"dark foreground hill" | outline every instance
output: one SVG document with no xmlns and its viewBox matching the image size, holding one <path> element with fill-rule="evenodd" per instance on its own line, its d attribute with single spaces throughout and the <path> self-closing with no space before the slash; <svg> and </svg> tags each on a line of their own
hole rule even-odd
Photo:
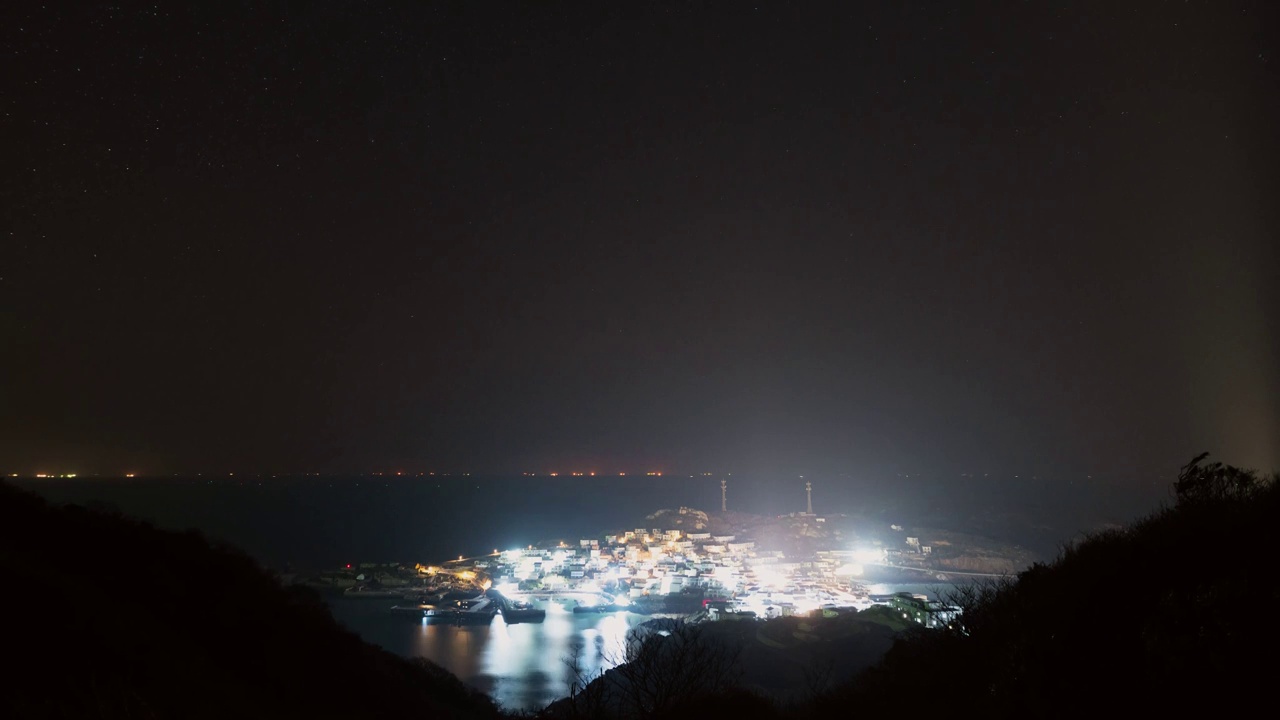
<svg viewBox="0 0 1280 720">
<path fill-rule="evenodd" d="M 922 716 L 1043 717 L 1109 717 L 1188 716 L 1202 712 L 1215 718 L 1271 705 L 1279 664 L 1275 659 L 1280 633 L 1280 565 L 1276 561 L 1276 532 L 1280 527 L 1280 486 L 1253 473 L 1218 464 L 1202 465 L 1203 455 L 1185 467 L 1175 487 L 1176 503 L 1125 529 L 1103 533 L 1066 548 L 1053 564 L 1032 566 L 1015 580 L 963 598 L 963 631 L 924 634 L 897 644 L 880 665 L 807 709 L 806 715 L 835 717 L 855 708 L 869 715 L 909 710 Z"/>
<path fill-rule="evenodd" d="M 813 618 L 788 617 L 764 621 L 739 620 L 693 624 L 677 619 L 654 619 L 643 624 L 631 633 L 623 657 L 627 662 L 595 676 L 579 676 L 574 695 L 551 704 L 542 716 L 562 720 L 648 717 L 677 718 L 734 717 L 729 708 L 742 708 L 748 717 L 764 717 L 810 699 L 827 688 L 874 664 L 883 656 L 906 625 L 896 613 L 881 606 L 854 614 Z"/>
<path fill-rule="evenodd" d="M 187 718 L 391 717 L 480 718 L 501 716 L 487 697 L 463 686 L 454 676 L 424 661 L 407 661 L 364 642 L 338 625 L 318 596 L 303 588 L 285 588 L 241 551 L 212 544 L 199 534 L 163 531 L 119 515 L 72 506 L 56 507 L 31 494 L 0 482 L 0 576 L 3 580 L 5 670 L 0 678 L 0 717 Z"/>
</svg>

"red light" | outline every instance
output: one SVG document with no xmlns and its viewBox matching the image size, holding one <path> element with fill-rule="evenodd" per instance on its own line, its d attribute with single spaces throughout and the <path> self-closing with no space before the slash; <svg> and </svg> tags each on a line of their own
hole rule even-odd
<svg viewBox="0 0 1280 720">
<path fill-rule="evenodd" d="M 351 564 L 346 564 L 346 568 L 349 569 L 351 568 Z"/>
</svg>

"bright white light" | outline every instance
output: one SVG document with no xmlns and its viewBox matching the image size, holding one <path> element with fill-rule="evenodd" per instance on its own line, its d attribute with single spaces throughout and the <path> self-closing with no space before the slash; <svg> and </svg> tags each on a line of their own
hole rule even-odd
<svg viewBox="0 0 1280 720">
<path fill-rule="evenodd" d="M 799 613 L 806 614 L 810 613 L 818 609 L 820 603 L 808 598 L 799 598 L 794 601 L 795 610 Z"/>
<path fill-rule="evenodd" d="M 766 568 L 755 569 L 756 578 L 760 585 L 764 587 L 776 589 L 784 586 L 787 580 L 782 574 L 775 570 Z"/>
<path fill-rule="evenodd" d="M 509 595 L 519 591 L 518 583 L 512 582 L 498 584 L 495 588 L 498 592 L 504 595 Z"/>
<path fill-rule="evenodd" d="M 854 552 L 854 559 L 859 564 L 872 564 L 882 562 L 884 557 L 884 551 L 880 549 L 859 549 Z"/>
</svg>

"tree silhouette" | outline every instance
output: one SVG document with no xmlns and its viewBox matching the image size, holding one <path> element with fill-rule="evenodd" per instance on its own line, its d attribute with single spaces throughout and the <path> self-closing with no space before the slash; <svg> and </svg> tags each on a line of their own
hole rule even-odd
<svg viewBox="0 0 1280 720">
<path fill-rule="evenodd" d="M 571 658 L 570 669 L 577 674 L 574 691 L 566 708 L 569 717 L 600 718 L 666 718 L 685 714 L 708 699 L 731 694 L 737 689 L 741 673 L 738 662 L 742 648 L 739 644 L 721 639 L 714 639 L 700 626 L 676 621 L 669 630 L 657 632 L 641 629 L 629 631 L 622 658 L 609 658 L 618 665 L 594 678 L 586 677 Z"/>
<path fill-rule="evenodd" d="M 1174 490 L 1178 504 L 1185 505 L 1236 499 L 1247 499 L 1257 492 L 1262 484 L 1256 471 L 1242 469 L 1217 462 L 1200 465 L 1210 455 L 1207 451 L 1194 458 L 1182 468 L 1174 486 Z"/>
</svg>

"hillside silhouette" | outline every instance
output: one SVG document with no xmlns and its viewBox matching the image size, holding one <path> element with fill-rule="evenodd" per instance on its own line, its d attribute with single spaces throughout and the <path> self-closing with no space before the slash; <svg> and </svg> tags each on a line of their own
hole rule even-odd
<svg viewBox="0 0 1280 720">
<path fill-rule="evenodd" d="M 56 507 L 28 492 L 0 482 L 0 573 L 6 590 L 5 671 L 0 691 L 0 718 L 190 718 L 381 717 L 486 718 L 502 716 L 489 699 L 426 660 L 409 661 L 368 644 L 336 623 L 318 594 L 303 587 L 285 587 L 240 550 L 212 543 L 196 531 L 169 532 L 112 512 L 75 506 Z"/>
<path fill-rule="evenodd" d="M 987 717 L 1147 716 L 1155 712 L 1181 716 L 1202 710 L 1216 717 L 1267 705 L 1275 675 L 1277 620 L 1271 613 L 1280 600 L 1274 541 L 1280 515 L 1280 488 L 1275 478 L 1217 463 L 1205 464 L 1203 454 L 1184 467 L 1173 489 L 1174 503 L 1123 529 L 1096 534 L 1066 547 L 1052 564 L 1031 566 L 1013 580 L 959 593 L 952 599 L 965 608 L 961 622 L 954 631 L 920 633 L 898 642 L 881 664 L 806 708 L 802 715 L 833 716 L 854 708 L 870 713 L 910 710 L 914 713 L 977 714 Z"/>
</svg>

